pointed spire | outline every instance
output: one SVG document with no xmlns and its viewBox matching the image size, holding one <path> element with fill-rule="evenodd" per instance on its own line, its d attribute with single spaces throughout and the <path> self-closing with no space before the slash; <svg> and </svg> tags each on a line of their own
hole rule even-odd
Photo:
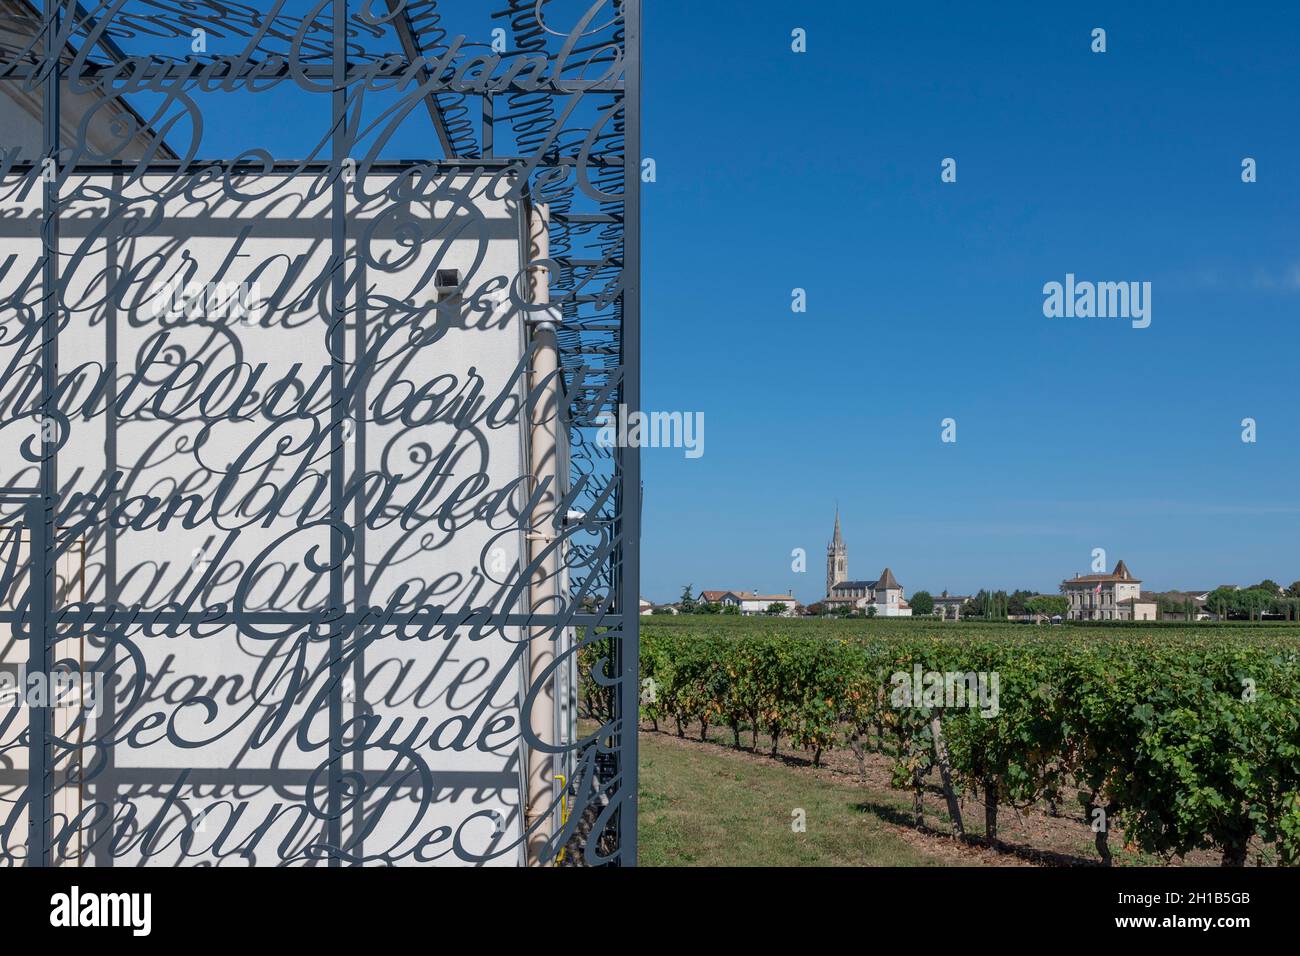
<svg viewBox="0 0 1300 956">
<path fill-rule="evenodd" d="M 839 510 L 837 501 L 832 546 L 838 548 L 843 546 L 843 539 L 841 531 Z"/>
<path fill-rule="evenodd" d="M 886 588 L 892 588 L 897 589 L 899 586 L 890 568 L 886 567 L 882 572 L 876 586 L 877 590 L 882 590 Z"/>
<path fill-rule="evenodd" d="M 1128 579 L 1132 577 L 1124 561 L 1122 559 L 1118 561 L 1113 572 L 1113 576 L 1123 579 Z"/>
</svg>

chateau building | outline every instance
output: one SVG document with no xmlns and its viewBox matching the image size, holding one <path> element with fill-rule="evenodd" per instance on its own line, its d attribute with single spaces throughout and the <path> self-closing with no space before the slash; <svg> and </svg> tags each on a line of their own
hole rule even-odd
<svg viewBox="0 0 1300 956">
<path fill-rule="evenodd" d="M 1154 598 L 1141 596 L 1141 581 L 1132 576 L 1124 561 L 1120 559 L 1111 573 L 1080 575 L 1062 582 L 1061 591 L 1070 601 L 1067 620 L 1156 620 L 1157 603 Z"/>
<path fill-rule="evenodd" d="M 913 611 L 903 596 L 903 590 L 887 566 L 874 581 L 848 581 L 848 566 L 847 547 L 842 534 L 839 514 L 837 508 L 832 539 L 827 548 L 827 595 L 823 602 L 827 611 L 848 607 L 870 614 L 873 607 L 877 616 L 898 617 L 910 617 Z"/>
</svg>

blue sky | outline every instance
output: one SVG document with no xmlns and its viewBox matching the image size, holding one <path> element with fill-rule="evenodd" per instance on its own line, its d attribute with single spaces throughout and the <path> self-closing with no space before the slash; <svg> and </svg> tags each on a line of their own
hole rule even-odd
<svg viewBox="0 0 1300 956">
<path fill-rule="evenodd" d="M 1088 569 L 1094 547 L 1125 561 L 1150 589 L 1300 579 L 1296 373 L 1300 366 L 1300 126 L 1295 121 L 1300 10 L 1294 3 L 885 3 L 647 0 L 643 153 L 656 161 L 657 182 L 643 186 L 643 409 L 705 413 L 705 455 L 692 460 L 676 449 L 644 450 L 643 594 L 671 601 L 684 586 L 792 591 L 807 602 L 824 593 L 824 550 L 839 501 L 853 578 L 873 578 L 888 563 L 906 590 L 1054 589 L 1062 578 Z M 205 100 L 205 156 L 257 146 L 291 157 L 327 125 L 328 98 L 283 88 L 256 97 L 214 94 Z M 1041 287 L 1070 273 L 1095 281 L 1151 281 L 1152 326 L 1137 331 L 1122 319 L 1045 319 Z M 390 155 L 429 155 L 419 114 L 390 145 Z M 479 37 L 496 24 L 484 13 L 455 26 Z M 1241 183 L 1241 160 L 1257 159 L 1258 183 Z M 790 312 L 792 288 L 807 289 L 808 312 Z M 957 159 L 957 183 L 939 182 L 943 158 Z M 1092 28 L 1107 29 L 1107 53 L 1090 52 Z M 940 442 L 940 421 L 957 419 L 957 443 Z M 1257 419 L 1258 442 L 1241 442 L 1242 418 Z M 790 51 L 793 28 L 807 31 L 808 53 Z M 807 572 L 791 572 L 792 549 L 807 550 Z"/>
<path fill-rule="evenodd" d="M 1294 119 L 1300 80 L 1294 61 L 1300 14 L 1295 4 L 1141 3 L 898 4 L 746 2 L 742 16 L 734 5 L 657 0 L 646 5 L 644 152 L 656 160 L 657 182 L 644 186 L 644 408 L 705 412 L 705 455 L 688 461 L 680 450 L 646 449 L 642 565 L 645 596 L 672 601 L 684 586 L 788 591 L 807 601 L 824 593 L 824 551 L 838 499 L 854 578 L 872 578 L 888 563 L 906 590 L 1055 589 L 1062 578 L 1089 570 L 1092 548 L 1104 548 L 1153 589 L 1300 579 L 1296 371 L 1300 366 L 1300 129 Z M 1084 280 L 1152 282 L 1152 326 L 1138 331 L 1123 319 L 1044 318 L 1042 286 L 1070 272 Z M 791 314 L 792 288 L 808 289 L 808 313 Z M 1258 183 L 1241 183 L 1242 158 L 1257 159 Z M 808 53 L 790 52 L 792 28 L 807 30 Z M 1090 52 L 1092 28 L 1107 29 L 1107 53 Z M 958 442 L 940 442 L 940 421 L 956 418 Z M 957 159 L 957 183 L 939 182 L 944 157 Z M 808 572 L 791 572 L 791 549 L 807 549 Z M 1257 419 L 1258 442 L 1242 443 L 1242 418 Z"/>
</svg>

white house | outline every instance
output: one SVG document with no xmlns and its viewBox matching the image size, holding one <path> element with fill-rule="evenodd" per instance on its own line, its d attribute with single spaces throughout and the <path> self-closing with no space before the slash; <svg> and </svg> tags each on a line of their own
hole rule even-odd
<svg viewBox="0 0 1300 956">
<path fill-rule="evenodd" d="M 698 603 L 711 604 L 718 604 L 724 607 L 740 607 L 741 601 L 740 592 L 711 589 L 700 591 L 697 597 Z"/>
<path fill-rule="evenodd" d="M 696 600 L 700 603 L 720 605 L 724 608 L 735 607 L 740 614 L 749 616 L 766 615 L 771 604 L 780 603 L 786 606 L 781 616 L 793 616 L 798 601 L 792 594 L 766 594 L 736 590 L 725 590 L 707 589 L 699 592 Z"/>
<path fill-rule="evenodd" d="M 794 615 L 797 602 L 793 594 L 764 594 L 756 592 L 736 592 L 740 602 L 740 614 L 749 616 L 766 615 L 773 604 L 781 604 L 785 607 L 780 616 L 789 617 Z"/>
<path fill-rule="evenodd" d="M 951 618 L 960 621 L 962 608 L 973 599 L 968 595 L 950 595 L 945 589 L 942 593 L 933 597 L 935 616 L 945 619 Z"/>
</svg>

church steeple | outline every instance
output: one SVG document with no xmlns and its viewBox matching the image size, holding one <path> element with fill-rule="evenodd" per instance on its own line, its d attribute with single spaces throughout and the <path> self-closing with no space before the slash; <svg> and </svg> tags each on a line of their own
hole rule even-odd
<svg viewBox="0 0 1300 956">
<path fill-rule="evenodd" d="M 827 579 L 826 592 L 829 597 L 834 586 L 848 578 L 847 565 L 847 548 L 842 535 L 839 512 L 837 504 L 835 519 L 833 537 L 827 549 Z"/>
</svg>

